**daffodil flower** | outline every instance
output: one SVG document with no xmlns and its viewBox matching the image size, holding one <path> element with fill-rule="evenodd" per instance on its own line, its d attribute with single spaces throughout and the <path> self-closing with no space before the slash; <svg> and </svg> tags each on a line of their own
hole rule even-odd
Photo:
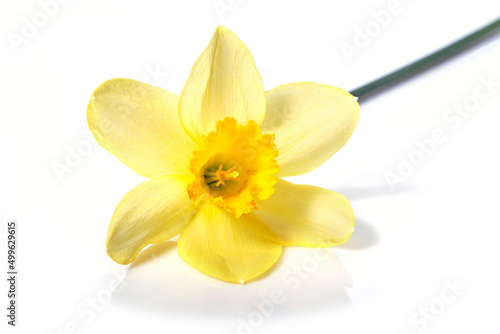
<svg viewBox="0 0 500 334">
<path fill-rule="evenodd" d="M 310 172 L 319 166 L 345 145 L 353 132 L 359 116 L 359 106 L 355 97 L 340 88 L 308 82 L 286 84 L 265 92 L 250 52 L 232 32 L 219 26 L 209 44 L 195 63 L 180 97 L 160 88 L 129 79 L 113 79 L 105 82 L 94 91 L 88 106 L 88 124 L 98 143 L 137 173 L 151 179 L 127 193 L 116 208 L 111 220 L 107 237 L 106 251 L 113 260 L 121 264 L 130 264 L 145 246 L 170 239 L 180 234 L 177 242 L 179 255 L 193 267 L 204 273 L 226 281 L 243 283 L 260 275 L 273 266 L 281 255 L 283 246 L 328 247 L 344 243 L 351 237 L 354 227 L 354 214 L 348 200 L 341 194 L 315 186 L 297 185 L 280 178 Z"/>
</svg>

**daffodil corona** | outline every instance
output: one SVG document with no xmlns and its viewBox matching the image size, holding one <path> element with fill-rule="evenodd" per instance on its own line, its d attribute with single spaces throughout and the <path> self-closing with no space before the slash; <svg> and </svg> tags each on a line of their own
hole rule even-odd
<svg viewBox="0 0 500 334">
<path fill-rule="evenodd" d="M 257 209 L 254 196 L 263 200 L 268 198 L 273 194 L 276 181 L 275 175 L 280 171 L 275 159 L 279 155 L 274 142 L 274 135 L 270 134 L 262 135 L 259 126 L 253 121 L 249 121 L 246 126 L 239 125 L 234 118 L 227 117 L 216 124 L 216 131 L 210 133 L 204 141 L 204 147 L 200 150 L 195 152 L 189 168 L 195 177 L 188 187 L 188 194 L 191 199 L 198 201 L 202 199 L 208 199 L 210 203 L 220 206 L 237 218 L 244 214 L 250 213 L 252 209 Z"/>
<path fill-rule="evenodd" d="M 150 179 L 127 193 L 115 209 L 108 231 L 106 250 L 110 257 L 118 263 L 127 264 L 133 261 L 141 250 L 149 244 L 165 241 L 180 234 L 177 244 L 180 256 L 193 267 L 209 275 L 226 281 L 243 283 L 264 273 L 279 259 L 283 246 L 329 247 L 347 242 L 353 233 L 354 215 L 348 200 L 342 195 L 319 187 L 291 184 L 280 177 L 299 175 L 311 171 L 319 166 L 345 145 L 353 132 L 359 116 L 359 106 L 356 98 L 340 88 L 308 82 L 289 84 L 265 91 L 251 55 L 241 41 L 225 27 L 218 27 L 210 43 L 195 63 L 180 97 L 160 88 L 129 79 L 112 79 L 99 86 L 92 95 L 87 111 L 89 126 L 98 143 L 135 171 Z"/>
</svg>

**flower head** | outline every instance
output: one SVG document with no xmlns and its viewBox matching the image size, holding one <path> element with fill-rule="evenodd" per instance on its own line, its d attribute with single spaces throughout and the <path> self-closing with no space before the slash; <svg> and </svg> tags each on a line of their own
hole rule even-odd
<svg viewBox="0 0 500 334">
<path fill-rule="evenodd" d="M 117 207 L 112 217 L 107 236 L 107 252 L 112 259 L 121 264 L 129 264 L 146 245 L 170 239 L 179 234 L 178 250 L 181 257 L 198 270 L 223 280 L 242 283 L 258 276 L 270 268 L 281 255 L 282 246 L 329 247 L 347 242 L 353 232 L 354 216 L 350 204 L 343 195 L 318 187 L 291 184 L 280 177 L 299 175 L 311 171 L 319 166 L 345 145 L 353 132 L 359 116 L 359 106 L 355 97 L 340 88 L 308 82 L 289 84 L 265 91 L 249 51 L 235 35 L 224 27 L 218 27 L 210 43 L 195 63 L 180 97 L 160 88 L 129 79 L 113 79 L 105 82 L 94 91 L 87 110 L 89 126 L 99 144 L 136 172 L 150 179 L 127 193 Z"/>
</svg>

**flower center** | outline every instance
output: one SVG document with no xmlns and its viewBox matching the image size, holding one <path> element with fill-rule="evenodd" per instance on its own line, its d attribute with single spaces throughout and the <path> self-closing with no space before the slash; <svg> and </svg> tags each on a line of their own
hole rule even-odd
<svg viewBox="0 0 500 334">
<path fill-rule="evenodd" d="M 219 187 L 221 184 L 224 185 L 226 180 L 233 180 L 238 181 L 239 172 L 235 171 L 236 167 L 231 167 L 228 171 L 223 171 L 223 166 L 222 163 L 216 171 L 210 170 L 207 169 L 204 174 L 206 184 L 211 188 L 215 182 L 215 187 Z"/>
<path fill-rule="evenodd" d="M 253 209 L 257 209 L 254 198 L 267 199 L 274 191 L 275 175 L 280 171 L 275 159 L 278 154 L 274 141 L 274 134 L 262 134 L 259 127 L 254 121 L 250 121 L 245 125 L 239 125 L 235 119 L 228 117 L 217 123 L 216 131 L 210 133 L 205 139 L 201 149 L 194 152 L 190 167 L 194 180 L 189 184 L 187 189 L 189 197 L 196 202 L 204 199 L 208 200 L 213 204 L 221 206 L 236 217 L 249 212 Z"/>
</svg>

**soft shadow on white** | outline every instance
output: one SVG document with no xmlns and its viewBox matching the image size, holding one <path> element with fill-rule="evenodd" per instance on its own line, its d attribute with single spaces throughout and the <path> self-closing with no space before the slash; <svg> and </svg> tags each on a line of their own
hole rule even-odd
<svg viewBox="0 0 500 334">
<path fill-rule="evenodd" d="M 340 310 L 352 307 L 346 288 L 352 288 L 352 280 L 342 263 L 332 250 L 295 247 L 284 248 L 283 254 L 279 262 L 258 280 L 251 281 L 243 285 L 224 282 L 205 275 L 194 269 L 182 260 L 178 255 L 175 242 L 169 241 L 147 247 L 130 267 L 120 289 L 113 293 L 113 304 L 140 310 L 169 314 L 207 316 L 219 315 L 244 317 L 257 309 L 256 305 L 270 299 L 272 292 L 282 294 L 282 302 L 275 305 L 277 315 L 287 316 L 322 310 Z"/>
<path fill-rule="evenodd" d="M 342 245 L 338 246 L 339 248 L 353 251 L 369 249 L 375 246 L 379 243 L 381 239 L 380 234 L 377 228 L 372 224 L 363 218 L 355 217 L 355 230 L 350 240 L 346 243 Z"/>
<path fill-rule="evenodd" d="M 400 186 L 393 190 L 388 185 L 382 184 L 377 185 L 363 186 L 355 186 L 339 187 L 329 188 L 329 189 L 342 194 L 347 197 L 351 201 L 357 201 L 383 196 L 392 196 L 397 195 L 403 193 L 409 193 L 415 189 L 410 186 Z"/>
</svg>

